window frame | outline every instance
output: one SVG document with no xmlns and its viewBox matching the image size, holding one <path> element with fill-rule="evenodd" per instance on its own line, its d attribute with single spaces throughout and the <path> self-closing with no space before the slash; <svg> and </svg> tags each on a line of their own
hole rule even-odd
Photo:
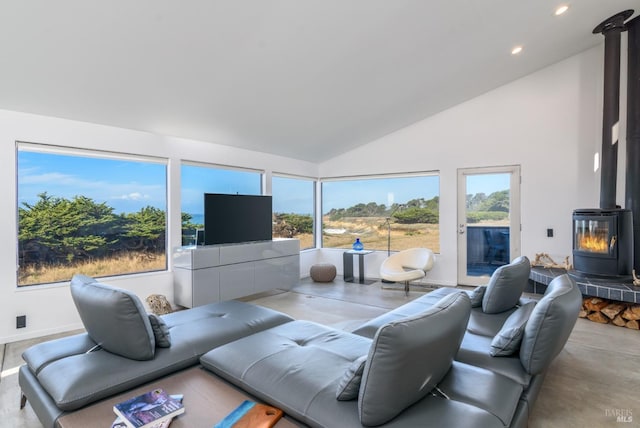
<svg viewBox="0 0 640 428">
<path fill-rule="evenodd" d="M 441 191 L 441 178 L 439 170 L 432 170 L 428 171 L 415 171 L 400 173 L 376 174 L 364 174 L 349 176 L 338 176 L 322 177 L 318 179 L 320 191 L 320 200 L 317 215 L 320 219 L 319 224 L 319 234 L 320 248 L 327 249 L 339 249 L 343 250 L 348 247 L 325 247 L 324 220 L 324 203 L 325 193 L 324 183 L 354 181 L 365 180 L 388 179 L 408 178 L 417 177 L 436 177 L 438 180 L 438 191 L 437 195 L 440 201 Z M 439 233 L 438 244 L 438 250 L 434 253 L 440 254 L 441 247 L 440 222 L 438 220 L 438 229 Z M 374 248 L 373 251 L 383 251 L 383 248 Z M 440 202 L 438 205 L 438 214 L 440 217 Z M 392 248 L 391 246 L 390 251 L 399 251 Z"/>
<path fill-rule="evenodd" d="M 308 250 L 312 250 L 318 248 L 317 227 L 319 223 L 317 219 L 318 217 L 318 202 L 317 197 L 319 180 L 317 178 L 305 176 L 276 172 L 272 172 L 271 177 L 271 194 L 273 198 L 273 177 L 297 180 L 306 181 L 310 182 L 312 187 L 312 209 L 311 213 L 313 225 L 312 228 L 312 246 L 299 248 L 301 251 Z"/>
<path fill-rule="evenodd" d="M 33 142 L 21 140 L 15 140 L 15 153 L 14 157 L 15 165 L 15 195 L 14 199 L 15 213 L 15 229 L 14 233 L 16 249 L 16 289 L 21 290 L 28 290 L 36 288 L 45 288 L 68 284 L 70 278 L 57 281 L 25 284 L 20 284 L 20 243 L 19 239 L 20 227 L 20 217 L 19 210 L 21 206 L 20 197 L 20 176 L 19 153 L 24 152 L 106 160 L 125 162 L 141 162 L 164 166 L 164 179 L 162 183 L 164 187 L 164 268 L 95 276 L 101 278 L 110 278 L 129 277 L 133 275 L 139 275 L 156 274 L 169 271 L 170 229 L 169 173 L 169 159 L 164 157 L 96 149 L 88 149 L 70 146 Z"/>
<path fill-rule="evenodd" d="M 250 168 L 230 165 L 188 160 L 189 159 L 181 159 L 179 164 L 180 176 L 180 245 L 189 245 L 185 243 L 184 230 L 182 220 L 184 193 L 183 167 L 185 166 L 218 170 L 223 170 L 235 172 L 249 173 L 258 174 L 259 186 L 259 193 L 256 195 L 265 195 L 266 181 L 266 172 L 261 169 Z M 206 193 L 213 193 L 234 194 L 214 189 Z M 199 214 L 204 215 L 204 205 L 202 208 L 203 212 Z"/>
</svg>

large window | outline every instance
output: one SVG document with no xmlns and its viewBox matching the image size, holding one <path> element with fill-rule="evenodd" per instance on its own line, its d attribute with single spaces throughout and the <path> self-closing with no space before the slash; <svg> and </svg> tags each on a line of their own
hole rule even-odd
<svg viewBox="0 0 640 428">
<path fill-rule="evenodd" d="M 251 170 L 234 169 L 226 167 L 198 164 L 185 163 L 181 167 L 181 200 L 182 222 L 182 245 L 188 245 L 195 244 L 197 237 L 197 231 L 204 229 L 204 193 L 210 193 L 260 195 L 262 188 L 262 172 Z"/>
<path fill-rule="evenodd" d="M 273 214 L 273 238 L 296 238 L 300 240 L 300 249 L 306 249 L 315 247 L 314 236 L 314 219 L 315 181 L 311 179 L 297 178 L 273 175 L 272 180 Z"/>
<path fill-rule="evenodd" d="M 332 248 L 350 248 L 357 237 L 367 250 L 390 250 L 395 251 L 415 247 L 427 247 L 438 253 L 440 248 L 439 217 L 439 177 L 434 174 L 419 175 L 403 176 L 366 177 L 353 179 L 323 180 L 322 187 L 322 215 L 323 247 Z"/>
<path fill-rule="evenodd" d="M 17 144 L 18 251 L 18 286 L 67 281 L 77 272 L 93 276 L 108 276 L 162 270 L 166 269 L 166 212 L 167 198 L 166 161 L 115 154 L 89 152 L 22 143 Z"/>
</svg>

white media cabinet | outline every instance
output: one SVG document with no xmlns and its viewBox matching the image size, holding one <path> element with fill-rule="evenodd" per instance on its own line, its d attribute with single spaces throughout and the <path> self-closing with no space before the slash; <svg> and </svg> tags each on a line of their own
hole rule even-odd
<svg viewBox="0 0 640 428">
<path fill-rule="evenodd" d="M 207 304 L 246 296 L 273 289 L 289 289 L 300 280 L 299 239 L 275 239 L 270 241 L 200 246 L 185 246 L 176 248 L 173 253 L 174 281 L 174 300 L 177 305 L 190 308 Z"/>
</svg>

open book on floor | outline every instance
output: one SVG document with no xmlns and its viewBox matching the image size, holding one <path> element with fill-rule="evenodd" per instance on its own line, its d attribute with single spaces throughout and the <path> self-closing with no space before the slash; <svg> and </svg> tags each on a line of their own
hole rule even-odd
<svg viewBox="0 0 640 428">
<path fill-rule="evenodd" d="M 128 428 L 160 428 L 168 426 L 173 417 L 182 414 L 185 410 L 180 398 L 174 398 L 161 389 L 155 389 L 146 393 L 117 404 L 113 408 L 114 412 Z"/>
</svg>

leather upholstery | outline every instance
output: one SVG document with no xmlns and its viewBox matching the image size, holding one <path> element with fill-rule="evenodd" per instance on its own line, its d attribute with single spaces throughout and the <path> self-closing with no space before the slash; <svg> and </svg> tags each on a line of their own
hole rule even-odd
<svg viewBox="0 0 640 428">
<path fill-rule="evenodd" d="M 458 290 L 451 288 L 444 288 L 436 290 L 440 293 L 434 294 L 434 292 L 426 294 L 395 309 L 385 313 L 363 324 L 354 330 L 353 333 L 366 337 L 373 338 L 380 327 L 385 324 L 396 320 L 412 316 L 420 312 L 426 311 L 447 294 L 455 293 Z"/>
<path fill-rule="evenodd" d="M 204 355 L 200 360 L 203 366 L 240 387 L 258 398 L 283 409 L 288 415 L 305 424 L 314 427 L 363 427 L 358 410 L 359 400 L 341 401 L 336 399 L 336 387 L 351 364 L 363 355 L 369 356 L 372 340 L 367 338 L 306 321 L 294 321 L 238 340 L 217 348 Z M 475 428 L 505 427 L 498 417 L 480 407 L 463 401 L 449 400 L 438 394 L 429 393 L 383 425 L 387 427 L 438 427 Z M 452 296 L 456 302 L 456 311 L 440 315 L 449 319 L 450 324 L 439 322 L 444 320 L 431 318 L 428 328 L 421 329 L 427 340 L 444 340 L 444 331 L 464 330 L 464 312 L 468 313 L 470 303 L 466 297 Z M 388 395 L 401 388 L 402 380 L 389 377 L 383 384 Z M 455 348 L 455 337 L 451 337 L 451 343 L 445 346 Z M 430 364 L 425 357 L 416 356 L 424 364 Z M 394 321 L 396 328 L 402 328 L 403 321 Z M 397 354 L 405 354 L 398 349 Z M 447 374 L 441 383 L 446 382 Z"/>
<path fill-rule="evenodd" d="M 212 350 L 201 357 L 200 361 L 203 366 L 260 398 L 281 408 L 288 414 L 305 423 L 319 427 L 318 421 L 325 420 L 327 412 L 334 414 L 329 418 L 337 426 L 334 418 L 357 420 L 357 404 L 356 400 L 340 401 L 336 399 L 337 386 L 346 371 L 355 360 L 368 353 L 372 340 L 307 321 L 293 321 L 243 338 Z M 315 405 L 320 394 L 331 403 L 330 410 L 319 408 Z"/>
<path fill-rule="evenodd" d="M 531 267 L 529 259 L 524 255 L 513 260 L 510 264 L 502 266 L 493 273 L 487 286 L 482 301 L 482 308 L 483 312 L 491 314 L 501 312 L 512 309 L 517 303 L 522 293 L 528 282 Z"/>
<path fill-rule="evenodd" d="M 364 370 L 360 391 L 358 408 L 361 422 L 366 426 L 375 426 L 387 422 L 409 406 L 427 395 L 440 381 L 450 368 L 465 330 L 468 321 L 471 304 L 468 295 L 461 291 L 444 297 L 429 309 L 416 315 L 387 323 L 380 327 L 373 340 Z"/>
<path fill-rule="evenodd" d="M 169 329 L 165 322 L 158 316 L 154 314 L 149 314 L 148 316 L 151 325 L 155 340 L 156 346 L 166 348 L 171 346 L 171 334 Z"/>
<path fill-rule="evenodd" d="M 511 355 L 519 351 L 521 342 L 526 324 L 536 304 L 531 302 L 520 307 L 508 317 L 500 330 L 494 337 L 491 343 L 490 355 L 494 356 L 504 356 Z"/>
<path fill-rule="evenodd" d="M 133 360 L 99 348 L 91 352 L 86 353 L 97 344 L 85 333 L 41 343 L 28 348 L 22 355 L 27 364 L 21 368 L 19 378 L 20 387 L 45 427 L 53 427 L 57 418 L 66 412 L 78 409 L 94 402 L 198 363 L 198 358 L 208 350 L 239 338 L 293 320 L 289 316 L 269 309 L 237 301 L 226 301 L 202 306 L 161 316 L 171 334 L 171 348 L 156 348 L 154 358 L 143 361 Z"/>
<path fill-rule="evenodd" d="M 28 364 L 20 368 L 19 383 L 41 421 L 48 428 L 66 411 L 77 408 L 196 363 L 199 357 L 202 365 L 262 400 L 281 408 L 292 417 L 312 427 L 359 427 L 381 423 L 388 427 L 526 427 L 529 414 L 541 389 L 547 367 L 564 345 L 575 323 L 581 300 L 576 284 L 566 275 L 553 280 L 545 294 L 535 305 L 527 322 L 520 351 L 512 356 L 494 357 L 490 356 L 491 342 L 518 306 L 492 315 L 484 312 L 481 307 L 472 308 L 467 294 L 451 288 L 439 289 L 365 324 L 353 334 L 306 321 L 293 321 L 284 314 L 235 301 L 218 303 L 170 314 L 162 317 L 171 334 L 171 348 L 156 348 L 154 359 L 145 361 L 130 360 L 102 349 L 84 353 L 95 344 L 87 334 L 46 342 L 28 349 L 23 355 Z M 340 401 L 335 397 L 338 386 L 355 361 L 366 358 L 357 400 Z M 516 305 L 522 306 L 528 300 L 519 297 Z"/>
<path fill-rule="evenodd" d="M 451 370 L 439 385 L 440 390 L 453 400 L 464 402 L 484 409 L 499 418 L 505 426 L 509 426 L 519 402 L 518 398 L 524 390 L 522 385 L 504 376 L 486 369 L 454 361 Z"/>
<path fill-rule="evenodd" d="M 86 331 L 92 339 L 104 349 L 121 356 L 136 360 L 149 360 L 154 357 L 155 349 L 155 340 L 151 325 L 143 305 L 135 294 L 129 291 L 102 284 L 85 275 L 74 275 L 71 281 L 70 288 L 72 297 Z"/>
<path fill-rule="evenodd" d="M 482 307 L 472 307 L 468 325 L 451 370 L 438 386 L 453 400 L 460 400 L 479 407 L 496 416 L 509 427 L 526 427 L 528 415 L 539 393 L 547 368 L 566 342 L 576 321 L 582 298 L 575 282 L 566 274 L 553 280 L 540 300 L 513 296 L 508 297 L 516 305 L 505 311 L 490 314 L 483 312 Z M 528 317 L 519 351 L 509 356 L 492 357 L 490 353 L 492 342 L 505 323 L 520 307 L 528 305 L 529 310 L 533 302 L 534 306 Z M 434 301 L 457 291 L 453 288 L 441 288 L 365 323 L 353 332 L 370 338 L 380 326 L 392 320 L 426 310 Z M 512 395 L 502 394 L 502 390 L 511 391 Z M 399 417 L 405 417 L 406 410 Z M 498 388 L 490 385 L 503 385 Z"/>
<path fill-rule="evenodd" d="M 350 400 L 357 399 L 366 362 L 368 356 L 364 355 L 354 361 L 347 369 L 340 380 L 337 387 L 336 396 L 337 400 Z"/>
<path fill-rule="evenodd" d="M 542 372 L 551 362 L 563 348 L 577 320 L 582 301 L 582 296 L 574 281 L 566 273 L 553 279 L 547 288 L 543 297 L 535 307 L 527 323 L 520 350 L 520 358 L 524 368 L 529 374 L 536 374 Z"/>
</svg>

